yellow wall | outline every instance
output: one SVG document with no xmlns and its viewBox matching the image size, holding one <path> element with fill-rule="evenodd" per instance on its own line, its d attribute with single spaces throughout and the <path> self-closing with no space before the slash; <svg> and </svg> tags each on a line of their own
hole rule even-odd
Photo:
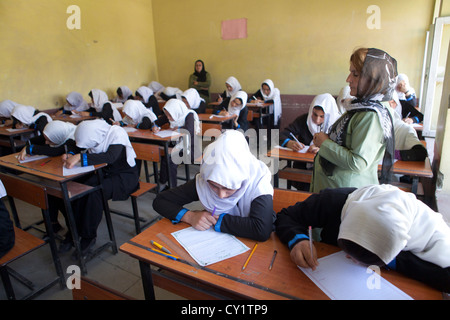
<svg viewBox="0 0 450 320">
<path fill-rule="evenodd" d="M 316 94 L 326 92 L 337 94 L 345 82 L 348 72 L 348 59 L 354 48 L 362 46 L 377 47 L 385 50 L 397 59 L 400 72 L 408 74 L 413 86 L 419 91 L 425 41 L 425 33 L 431 23 L 434 10 L 435 0 L 353 0 L 347 1 L 325 0 L 226 0 L 153 0 L 156 46 L 158 62 L 159 80 L 165 85 L 186 89 L 189 74 L 193 72 L 194 61 L 199 57 L 205 61 L 206 68 L 213 76 L 212 92 L 223 91 L 226 78 L 233 75 L 239 79 L 244 90 L 251 92 L 258 89 L 264 79 L 271 78 L 283 94 Z M 248 18 L 248 39 L 221 41 L 221 20 Z M 377 4 L 381 10 L 381 30 L 368 30 L 366 23 L 370 15 L 366 13 L 368 5 Z"/>
<path fill-rule="evenodd" d="M 116 88 L 121 85 L 127 85 L 134 91 L 142 84 L 147 84 L 157 77 L 156 56 L 153 27 L 152 0 L 117 1 L 105 0 L 0 0 L 0 100 L 8 99 L 43 109 L 55 108 L 63 103 L 66 95 L 71 91 L 79 91 L 87 100 L 89 91 L 94 88 L 105 90 L 110 96 L 114 96 Z M 69 30 L 65 23 L 71 15 L 66 12 L 69 5 L 78 5 L 81 10 L 81 30 Z"/>
</svg>

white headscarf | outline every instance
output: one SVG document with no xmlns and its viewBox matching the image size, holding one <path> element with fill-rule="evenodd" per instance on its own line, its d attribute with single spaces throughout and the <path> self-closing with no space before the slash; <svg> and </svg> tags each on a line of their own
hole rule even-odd
<svg viewBox="0 0 450 320">
<path fill-rule="evenodd" d="M 145 86 L 141 86 L 141 87 L 137 89 L 137 93 L 143 98 L 144 103 L 148 103 L 149 99 L 153 94 L 153 92 L 150 88 Z"/>
<path fill-rule="evenodd" d="M 92 97 L 94 105 L 93 106 L 96 110 L 97 112 L 101 112 L 105 103 L 109 103 L 111 106 L 113 113 L 114 121 L 121 121 L 122 117 L 120 113 L 117 109 L 114 103 L 110 102 L 107 95 L 104 91 L 97 89 L 93 89 L 91 90 L 92 94 Z"/>
<path fill-rule="evenodd" d="M 102 119 L 98 119 L 94 120 L 86 120 L 81 122 L 77 127 L 75 134 L 76 145 L 80 148 L 87 149 L 89 153 L 102 153 L 107 151 L 110 145 L 123 144 L 126 148 L 127 161 L 131 168 L 136 165 L 135 161 L 136 155 L 128 136 L 127 132 L 122 127 L 114 125 L 112 126 Z"/>
<path fill-rule="evenodd" d="M 185 90 L 182 96 L 183 97 L 187 100 L 189 104 L 191 109 L 198 109 L 198 108 L 202 102 L 205 102 L 205 100 L 201 98 L 197 90 L 193 88 L 192 88 Z"/>
<path fill-rule="evenodd" d="M 165 87 L 160 83 L 156 81 L 152 81 L 148 86 L 154 93 L 158 93 L 162 91 Z"/>
<path fill-rule="evenodd" d="M 81 94 L 77 92 L 71 92 L 66 96 L 66 100 L 69 104 L 64 106 L 64 109 L 70 111 L 77 111 L 79 112 L 84 111 L 89 109 L 88 103 L 86 102 Z"/>
<path fill-rule="evenodd" d="M 56 120 L 48 123 L 43 130 L 43 134 L 53 143 L 58 147 L 64 144 L 69 139 L 75 140 L 74 134 L 77 126 L 69 122 Z"/>
<path fill-rule="evenodd" d="M 37 119 L 41 117 L 41 116 L 45 116 L 50 123 L 53 120 L 50 115 L 44 112 L 39 112 L 38 114 L 34 115 L 34 114 L 36 110 L 34 107 L 30 106 L 25 106 L 19 105 L 14 108 L 11 114 L 11 116 L 15 118 L 25 125 L 29 126 L 37 121 Z"/>
<path fill-rule="evenodd" d="M 185 120 L 188 114 L 192 113 L 194 117 L 194 130 L 195 134 L 200 134 L 200 123 L 199 118 L 197 114 L 194 110 L 188 109 L 184 102 L 180 100 L 176 99 L 171 99 L 165 104 L 163 109 L 169 113 L 173 119 L 170 123 L 171 128 L 182 127 L 185 125 Z"/>
<path fill-rule="evenodd" d="M 14 108 L 19 105 L 21 104 L 19 104 L 10 100 L 4 100 L 0 102 L 0 117 L 9 118 L 11 117 L 11 113 Z"/>
<path fill-rule="evenodd" d="M 239 91 L 242 89 L 240 84 L 238 80 L 234 77 L 232 76 L 228 78 L 225 83 L 231 86 L 232 87 L 232 91 L 230 93 L 227 89 L 226 92 L 226 96 L 229 97 L 230 97 L 234 95 Z"/>
<path fill-rule="evenodd" d="M 216 208 L 216 214 L 226 213 L 237 216 L 246 217 L 249 215 L 252 201 L 256 198 L 262 195 L 273 195 L 273 188 L 271 184 L 271 174 L 268 168 L 263 162 L 259 160 L 251 153 L 247 142 L 244 136 L 241 132 L 234 130 L 227 130 L 205 149 L 200 169 L 200 173 L 196 176 L 196 186 L 198 195 L 201 202 L 205 209 L 211 212 Z M 237 190 L 232 196 L 222 199 L 210 188 L 208 181 L 212 181 L 229 189 Z"/>
<path fill-rule="evenodd" d="M 345 113 L 350 107 L 351 101 L 356 99 L 356 97 L 350 95 L 350 87 L 351 86 L 347 85 L 341 89 L 339 94 L 336 100 L 337 105 L 339 114 L 341 115 Z"/>
<path fill-rule="evenodd" d="M 165 87 L 163 91 L 164 94 L 169 97 L 176 96 L 176 99 L 181 99 L 181 97 L 183 93 L 183 91 L 178 88 L 174 87 Z"/>
<path fill-rule="evenodd" d="M 233 115 L 237 115 L 239 117 L 240 112 L 246 105 L 248 97 L 247 93 L 243 91 L 239 91 L 233 95 L 230 99 L 228 106 L 228 112 Z M 234 107 L 231 105 L 234 100 L 236 99 L 239 98 L 242 102 L 242 104 L 236 107 Z"/>
<path fill-rule="evenodd" d="M 443 268 L 450 267 L 450 229 L 443 219 L 442 215 L 432 210 L 411 193 L 407 193 L 391 185 L 372 185 L 358 189 L 349 195 L 342 211 L 340 229 L 338 239 L 346 239 L 356 243 L 378 256 L 384 263 L 388 264 L 402 251 L 409 251 L 421 259 L 435 264 Z"/>
<path fill-rule="evenodd" d="M 274 113 L 274 124 L 277 125 L 282 113 L 282 106 L 281 102 L 280 91 L 279 89 L 274 87 L 274 82 L 270 79 L 265 79 L 261 86 L 261 93 L 265 101 L 273 100 L 273 104 L 270 108 L 270 113 Z M 270 94 L 266 96 L 264 93 L 263 88 L 264 83 L 265 84 L 270 87 Z"/>
<path fill-rule="evenodd" d="M 406 87 L 409 92 L 409 94 L 415 94 L 415 91 L 410 85 L 409 79 L 407 75 L 405 74 L 398 74 L 397 78 L 396 87 L 396 91 L 400 100 L 406 100 L 406 97 L 404 93 L 397 90 L 397 88 L 398 84 L 402 81 L 406 81 L 405 82 Z"/>
<path fill-rule="evenodd" d="M 336 101 L 330 93 L 324 93 L 326 94 L 317 95 L 313 100 L 310 106 L 307 119 L 307 124 L 308 128 L 312 135 L 322 131 L 327 134 L 329 129 L 340 116 L 338 110 L 337 106 Z M 321 106 L 325 114 L 324 121 L 320 126 L 315 124 L 312 119 L 313 108 L 317 106 Z"/>
<path fill-rule="evenodd" d="M 149 109 L 144 106 L 141 101 L 135 100 L 127 100 L 124 105 L 122 110 L 124 114 L 125 114 L 132 120 L 134 124 L 138 124 L 141 123 L 144 117 L 148 117 L 152 122 L 156 121 L 157 119 L 156 115 Z"/>
<path fill-rule="evenodd" d="M 132 94 L 131 88 L 130 90 L 129 87 L 125 86 L 121 86 L 118 88 L 120 88 L 122 93 L 122 97 L 117 96 L 117 97 L 114 102 L 125 103 Z"/>
</svg>

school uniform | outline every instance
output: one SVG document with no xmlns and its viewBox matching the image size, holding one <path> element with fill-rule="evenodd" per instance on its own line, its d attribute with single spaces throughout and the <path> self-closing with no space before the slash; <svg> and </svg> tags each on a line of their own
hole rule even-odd
<svg viewBox="0 0 450 320">
<path fill-rule="evenodd" d="M 206 103 L 197 90 L 192 88 L 183 92 L 182 97 L 186 99 L 189 104 L 189 107 L 193 110 L 198 114 L 205 113 L 206 111 Z"/>
<path fill-rule="evenodd" d="M 176 99 L 171 99 L 164 105 L 164 110 L 170 114 L 174 121 L 169 121 L 166 115 L 159 118 L 154 123 L 160 127 L 169 122 L 171 128 L 178 128 L 189 133 L 189 135 L 181 138 L 177 141 L 173 147 L 172 153 L 185 152 L 189 154 L 191 163 L 194 163 L 194 150 L 196 138 L 200 131 L 200 122 L 197 114 L 193 109 L 188 109 L 183 101 Z M 177 186 L 177 169 L 179 164 L 174 163 L 172 157 L 170 157 L 169 164 L 171 183 L 172 186 Z M 168 182 L 169 177 L 167 173 L 167 165 L 165 160 L 161 161 L 160 181 L 163 185 Z M 183 139 L 187 139 L 188 150 L 183 150 Z"/>
<path fill-rule="evenodd" d="M 153 92 L 150 88 L 143 86 L 141 86 L 136 92 L 136 96 L 142 98 L 142 103 L 149 109 L 158 117 L 162 115 L 163 113 L 160 108 L 159 105 L 157 98 L 154 96 Z"/>
<path fill-rule="evenodd" d="M 138 129 L 150 129 L 153 127 L 154 123 L 157 119 L 156 115 L 149 109 L 144 106 L 141 101 L 135 100 L 129 100 L 125 102 L 122 111 L 127 116 L 123 119 L 127 124 L 134 125 Z M 122 121 L 121 126 L 126 125 Z"/>
<path fill-rule="evenodd" d="M 357 189 L 351 188 L 324 189 L 320 193 L 312 195 L 305 200 L 287 208 L 282 209 L 277 216 L 276 224 L 276 232 L 282 242 L 286 244 L 291 250 L 299 241 L 309 240 L 307 227 L 322 228 L 320 241 L 337 246 L 339 238 L 351 241 L 361 246 L 378 257 L 387 267 L 446 292 L 450 292 L 450 229 L 440 214 L 432 210 L 416 198 L 413 194 L 404 192 L 391 185 L 372 185 Z"/>
<path fill-rule="evenodd" d="M 261 85 L 261 87 L 253 96 L 248 99 L 254 98 L 263 100 L 266 103 L 270 103 L 269 111 L 272 123 L 274 128 L 280 128 L 280 123 L 282 112 L 282 106 L 280 94 L 280 90 L 277 88 L 275 88 L 273 81 L 267 78 Z M 267 85 L 270 89 L 270 95 L 265 95 L 262 88 L 263 85 Z"/>
<path fill-rule="evenodd" d="M 225 129 L 240 129 L 244 131 L 248 130 L 249 126 L 248 117 L 248 109 L 246 105 L 248 97 L 244 91 L 239 91 L 231 97 L 224 99 L 220 105 L 215 107 L 213 111 L 214 114 L 219 114 L 222 110 L 226 110 L 229 114 L 233 114 L 237 116 L 237 121 L 238 125 L 236 127 L 233 120 L 232 125 L 224 124 L 223 127 Z M 238 107 L 234 107 L 230 104 L 234 99 L 239 98 L 243 103 Z"/>
<path fill-rule="evenodd" d="M 179 187 L 162 192 L 156 198 L 153 203 L 153 208 L 160 214 L 178 224 L 188 210 L 184 205 L 199 200 L 205 210 L 219 216 L 218 220 L 214 227 L 214 231 L 227 233 L 260 241 L 267 240 L 273 229 L 273 224 L 275 217 L 273 210 L 273 188 L 271 184 L 271 175 L 266 165 L 252 155 L 244 136 L 240 131 L 228 130 L 220 136 L 206 148 L 200 169 L 200 173 L 194 179 Z M 212 181 L 236 192 L 228 198 L 220 198 L 210 187 L 208 181 Z"/>
<path fill-rule="evenodd" d="M 222 97 L 222 99 L 230 98 L 234 95 L 239 91 L 242 90 L 241 84 L 239 82 L 235 77 L 232 76 L 228 78 L 225 83 L 231 86 L 232 90 L 228 92 L 227 88 L 220 96 Z"/>
<path fill-rule="evenodd" d="M 86 166 L 107 163 L 108 165 L 102 169 L 103 177 L 103 192 L 107 200 L 119 201 L 127 199 L 131 193 L 138 189 L 139 185 L 139 174 L 135 159 L 136 155 L 125 130 L 119 126 L 111 126 L 103 120 L 89 120 L 81 122 L 77 127 L 75 134 L 76 145 L 80 148 L 87 149 L 87 153 L 81 153 L 81 165 Z M 101 221 L 103 212 L 103 206 L 101 194 L 102 191 L 98 190 L 72 202 L 73 209 L 78 231 L 81 238 L 81 246 L 83 251 L 89 250 L 95 240 L 98 226 Z M 78 180 L 81 182 L 88 185 L 97 185 L 97 178 L 94 174 Z"/>
<path fill-rule="evenodd" d="M 108 96 L 104 91 L 97 89 L 93 89 L 90 93 L 91 98 L 92 96 L 93 103 L 92 107 L 88 111 L 90 114 L 92 116 L 104 119 L 107 123 L 112 124 L 111 118 L 114 122 L 118 122 L 122 121 L 122 116 L 113 103 L 108 100 Z"/>
<path fill-rule="evenodd" d="M 6 254 L 13 248 L 15 243 L 15 239 L 14 226 L 9 213 L 3 201 L 0 201 L 0 258 Z M 6 191 L 3 185 L 0 180 L 0 189 L 1 189 L 0 193 L 2 197 L 6 195 Z"/>
<path fill-rule="evenodd" d="M 74 113 L 72 111 L 80 112 L 89 110 L 89 104 L 85 101 L 83 97 L 80 93 L 76 92 L 71 92 L 66 96 L 66 100 L 68 104 L 64 105 L 64 106 L 58 110 L 61 110 L 63 114 L 68 114 L 70 115 Z"/>
<path fill-rule="evenodd" d="M 51 122 L 52 120 L 51 116 L 44 112 L 41 112 L 33 107 L 29 106 L 23 106 L 21 105 L 14 108 L 11 114 L 13 121 L 12 127 L 16 128 L 18 121 L 25 125 L 29 128 L 37 130 L 41 135 L 47 123 Z"/>
</svg>

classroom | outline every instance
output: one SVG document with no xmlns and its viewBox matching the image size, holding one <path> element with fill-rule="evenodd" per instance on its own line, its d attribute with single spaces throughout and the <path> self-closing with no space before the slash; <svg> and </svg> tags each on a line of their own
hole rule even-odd
<svg viewBox="0 0 450 320">
<path fill-rule="evenodd" d="M 428 151 L 428 177 L 413 179 L 413 191 L 432 209 L 443 214 L 445 222 L 450 223 L 450 172 L 450 150 L 450 133 L 447 109 L 450 104 L 450 69 L 448 44 L 450 39 L 450 0 L 361 0 L 339 1 L 327 0 L 307 1 L 301 0 L 259 1 L 155 0 L 110 1 L 102 0 L 0 0 L 0 101 L 8 99 L 25 106 L 32 106 L 42 112 L 51 114 L 66 105 L 66 96 L 73 91 L 79 92 L 89 102 L 89 94 L 94 88 L 104 91 L 112 101 L 119 86 L 127 86 L 132 92 L 155 81 L 166 87 L 187 90 L 189 77 L 194 71 L 195 62 L 200 59 L 211 78 L 209 90 L 212 102 L 226 89 L 225 81 L 232 76 L 238 79 L 242 89 L 249 97 L 260 89 L 264 80 L 271 79 L 280 92 L 282 106 L 279 131 L 283 130 L 297 117 L 307 113 L 315 96 L 327 93 L 336 98 L 348 82 L 350 55 L 358 48 L 377 48 L 386 52 L 396 60 L 398 74 L 406 74 L 416 93 L 420 110 L 424 115 L 422 137 Z M 135 235 L 133 222 L 127 219 L 118 227 L 114 220 L 121 219 L 112 214 L 112 227 L 102 220 L 99 231 L 107 240 L 109 227 L 115 229 L 117 245 L 112 244 L 114 255 L 108 248 L 87 264 L 86 277 L 126 296 L 140 300 L 153 297 L 142 284 L 147 272 L 131 254 L 131 240 Z M 182 295 L 169 292 L 175 281 L 166 287 L 161 282 L 166 278 L 154 275 L 156 299 L 183 299 Z M 35 298 L 41 300 L 72 300 L 71 290 L 55 286 Z M 139 211 L 158 216 L 151 203 L 159 194 L 152 191 L 138 202 Z M 287 177 L 293 172 L 289 170 L 271 178 L 276 189 L 290 187 Z M 178 179 L 190 170 L 192 176 L 200 166 L 178 167 Z M 248 298 L 277 299 L 275 291 L 256 296 L 246 293 Z M 258 239 L 258 249 L 272 257 L 272 251 Z M 229 275 L 240 285 L 245 285 L 241 273 Z M 120 207 L 132 211 L 131 201 L 121 201 Z M 203 275 L 199 271 L 199 280 L 209 279 L 206 266 Z M 129 279 L 121 273 L 132 264 Z M 291 163 L 280 151 L 280 163 Z M 288 249 L 278 250 L 277 260 L 281 261 L 282 251 L 288 255 Z M 243 240 L 250 250 L 254 248 L 254 241 Z M 442 31 L 442 39 L 435 40 L 436 29 Z M 296 296 L 287 290 L 282 299 Z M 210 296 L 199 294 L 196 299 L 204 299 Z M 318 293 L 311 299 L 323 299 Z M 223 292 L 215 293 L 215 297 L 222 297 Z M 231 297 L 243 299 L 234 292 Z M 254 291 L 265 291 L 259 287 L 254 287 Z M 162 155 L 168 155 L 168 149 L 164 149 Z M 5 197 L 2 201 L 10 208 Z M 126 224 L 129 230 L 121 231 Z M 48 257 L 52 269 L 52 257 Z M 227 228 L 226 220 L 221 227 Z M 18 205 L 19 216 L 22 207 Z"/>
</svg>

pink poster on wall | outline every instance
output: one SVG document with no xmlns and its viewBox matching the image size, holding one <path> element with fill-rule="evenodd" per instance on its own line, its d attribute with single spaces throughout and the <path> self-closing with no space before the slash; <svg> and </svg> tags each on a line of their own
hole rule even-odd
<svg viewBox="0 0 450 320">
<path fill-rule="evenodd" d="M 247 19 L 245 18 L 240 18 L 242 19 L 238 19 L 228 20 L 222 21 L 222 29 L 221 27 L 222 35 L 222 39 L 225 40 L 240 39 L 247 38 Z"/>
</svg>

